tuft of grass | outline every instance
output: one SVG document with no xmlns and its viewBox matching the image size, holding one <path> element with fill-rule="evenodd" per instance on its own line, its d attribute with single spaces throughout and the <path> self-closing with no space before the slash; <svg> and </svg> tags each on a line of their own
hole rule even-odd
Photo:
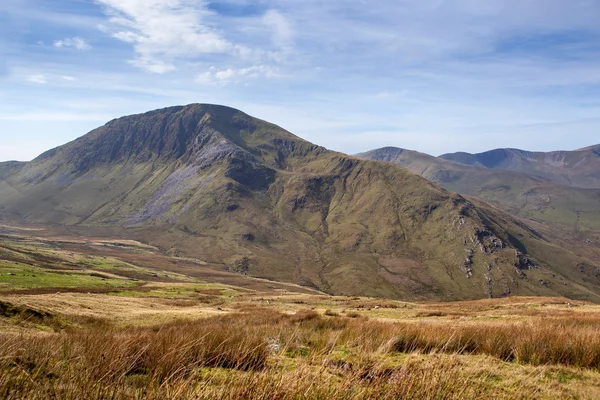
<svg viewBox="0 0 600 400">
<path fill-rule="evenodd" d="M 363 317 L 360 313 L 351 311 L 350 312 L 346 312 L 346 314 L 345 315 L 350 318 L 359 318 Z"/>
<path fill-rule="evenodd" d="M 584 368 L 598 371 L 600 365 L 599 320 L 592 315 L 562 315 L 555 320 L 535 317 L 525 323 L 495 324 L 484 322 L 459 325 L 439 322 L 405 323 L 376 321 L 344 315 L 332 318 L 310 310 L 301 310 L 289 315 L 265 307 L 193 321 L 177 321 L 158 326 L 120 328 L 91 321 L 85 328 L 67 329 L 54 333 L 20 335 L 0 333 L 0 398 L 50 398 L 125 399 L 136 398 L 209 399 L 320 398 L 353 399 L 439 399 L 538 398 L 539 385 L 531 381 L 505 383 L 498 369 L 489 372 L 487 367 L 469 373 L 478 354 L 496 358 L 499 365 L 507 366 L 499 360 L 511 361 L 515 369 L 521 364 L 548 365 L 534 374 L 546 385 L 548 381 L 570 386 L 588 378 Z M 488 366 L 493 358 L 480 361 Z"/>
<path fill-rule="evenodd" d="M 501 325 L 481 323 L 474 325 L 457 325 L 433 323 L 423 324 L 398 324 L 398 335 L 391 345 L 391 350 L 404 353 L 417 351 L 425 353 L 440 352 L 456 354 L 486 354 L 503 360 L 536 365 L 563 365 L 596 369 L 600 368 L 600 328 L 596 325 L 579 326 L 580 317 L 574 317 L 571 321 L 567 320 L 540 322 L 535 324 L 527 323 L 505 324 Z"/>
<path fill-rule="evenodd" d="M 44 321 L 53 317 L 50 313 L 43 311 L 38 310 L 28 307 L 20 305 L 21 306 L 16 306 L 11 303 L 3 301 L 0 301 L 0 317 L 11 318 L 16 318 L 21 320 L 34 322 L 39 323 Z"/>
<path fill-rule="evenodd" d="M 345 318 L 325 318 L 311 311 L 291 315 L 262 311 L 258 313 L 232 314 L 194 322 L 182 321 L 155 327 L 114 328 L 92 325 L 88 328 L 43 335 L 0 335 L 0 398 L 50 398 L 123 399 L 136 398 L 159 399 L 222 399 L 297 398 L 318 399 L 325 398 L 348 399 L 376 398 L 381 399 L 477 399 L 491 390 L 482 378 L 473 378 L 463 373 L 459 361 L 451 358 L 432 358 L 424 362 L 414 360 L 390 366 L 375 359 L 375 353 L 390 339 L 392 325 Z M 289 354 L 295 352 L 300 357 L 287 366 L 278 354 Z M 347 356 L 356 355 L 352 360 L 335 358 L 341 347 Z M 273 353 L 273 345 L 283 348 L 283 353 Z"/>
</svg>

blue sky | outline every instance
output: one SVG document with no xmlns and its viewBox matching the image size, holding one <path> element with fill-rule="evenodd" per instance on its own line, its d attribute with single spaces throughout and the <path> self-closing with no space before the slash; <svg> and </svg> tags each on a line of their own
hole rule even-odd
<svg viewBox="0 0 600 400">
<path fill-rule="evenodd" d="M 534 150 L 574 149 L 600 143 L 600 0 L 368 0 L 1 0 L 0 5 L 0 160 L 29 160 L 45 150 L 70 141 L 113 118 L 167 106 L 199 102 L 225 104 L 280 125 L 305 139 L 349 154 L 384 146 L 398 146 L 435 154 L 456 151 L 477 152 L 499 147 L 516 147 Z"/>
</svg>

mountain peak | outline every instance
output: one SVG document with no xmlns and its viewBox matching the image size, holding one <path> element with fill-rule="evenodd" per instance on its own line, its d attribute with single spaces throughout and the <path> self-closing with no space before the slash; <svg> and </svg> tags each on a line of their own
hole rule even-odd
<svg viewBox="0 0 600 400">
<path fill-rule="evenodd" d="M 284 168 L 286 159 L 297 150 L 305 153 L 317 150 L 326 151 L 303 140 L 276 125 L 254 118 L 236 109 L 224 106 L 208 104 L 191 104 L 186 106 L 175 106 L 115 119 L 68 144 L 49 151 L 34 160 L 34 164 L 72 165 L 69 172 L 84 173 L 99 165 L 152 163 L 158 165 L 173 162 L 205 166 L 217 160 L 232 156 L 247 160 L 260 162 L 275 168 Z"/>
<path fill-rule="evenodd" d="M 405 149 L 391 146 L 375 149 L 362 153 L 356 154 L 357 157 L 364 158 L 370 158 L 371 155 L 376 156 L 377 159 L 398 157 L 404 153 L 410 151 Z"/>
</svg>

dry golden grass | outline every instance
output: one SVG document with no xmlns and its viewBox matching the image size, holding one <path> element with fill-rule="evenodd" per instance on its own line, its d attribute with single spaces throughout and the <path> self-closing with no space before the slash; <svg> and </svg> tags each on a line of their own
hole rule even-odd
<svg viewBox="0 0 600 400">
<path fill-rule="evenodd" d="M 100 327 L 41 336 L 0 335 L 0 398 L 198 398 L 354 398 L 478 398 L 486 387 L 460 374 L 458 366 L 449 361 L 432 362 L 417 366 L 405 363 L 393 368 L 385 367 L 369 360 L 368 354 L 386 342 L 381 326 L 377 326 L 378 336 L 361 343 L 367 337 L 347 320 L 324 318 L 313 312 L 305 312 L 293 316 L 271 313 L 232 315 L 193 322 L 182 322 L 151 328 L 108 329 Z M 352 363 L 330 359 L 338 344 L 342 344 L 356 349 L 360 359 Z M 285 353 L 293 360 L 307 351 L 293 369 L 281 367 L 275 360 L 269 365 L 269 358 Z"/>
<path fill-rule="evenodd" d="M 503 360 L 538 365 L 564 365 L 598 369 L 600 365 L 600 331 L 597 318 L 592 321 L 593 325 L 581 325 L 581 319 L 566 319 L 558 321 L 533 321 L 529 323 L 515 323 L 502 325 L 484 323 L 454 326 L 446 323 L 408 324 L 399 327 L 399 333 L 391 348 L 399 352 L 439 352 L 463 354 L 486 354 Z"/>
<path fill-rule="evenodd" d="M 391 322 L 349 317 L 332 311 L 330 316 L 308 309 L 287 314 L 263 307 L 198 320 L 173 322 L 156 326 L 119 327 L 92 320 L 83 328 L 61 330 L 55 333 L 19 335 L 0 333 L 0 398 L 126 399 L 135 398 L 163 399 L 295 399 L 300 398 L 385 399 L 578 398 L 596 398 L 600 395 L 598 363 L 600 343 L 592 334 L 598 335 L 598 316 L 565 316 L 547 324 L 535 317 L 530 323 L 517 322 L 505 325 L 485 322 L 455 325 L 434 319 L 421 322 Z"/>
<path fill-rule="evenodd" d="M 600 306 L 554 298 L 518 298 L 452 303 L 409 303 L 378 299 L 324 296 L 282 292 L 226 291 L 208 288 L 198 293 L 193 283 L 150 283 L 152 291 L 118 295 L 74 293 L 1 296 L 8 310 L 0 321 L 0 398 L 119 399 L 123 398 L 218 399 L 376 398 L 383 399 L 575 398 L 600 399 Z M 156 289 L 178 294 L 167 298 L 156 297 Z"/>
<path fill-rule="evenodd" d="M 198 273 L 206 267 L 196 260 L 178 259 L 169 267 L 182 274 L 177 282 L 160 272 L 172 260 L 146 249 L 133 252 L 123 248 L 136 243 L 123 243 L 119 246 L 94 241 L 93 254 L 118 258 L 149 270 L 158 267 L 161 281 L 149 281 L 132 288 L 103 288 L 97 292 L 81 287 L 70 288 L 68 294 L 61 288 L 4 291 L 0 296 L 0 398 L 15 399 L 328 399 L 596 399 L 600 398 L 600 306 L 561 298 L 511 298 L 448 303 L 418 303 L 360 297 L 334 297 L 298 288 L 207 269 L 202 275 L 234 286 L 200 283 L 185 274 Z M 91 247 L 70 243 L 53 248 L 51 256 L 70 262 L 79 258 Z M 125 280 L 133 277 L 117 269 Z"/>
<path fill-rule="evenodd" d="M 67 293 L 54 294 L 40 295 L 15 295 L 1 296 L 5 301 L 58 315 L 64 315 L 70 318 L 79 317 L 88 317 L 105 319 L 120 325 L 149 325 L 165 323 L 177 319 L 188 318 L 186 319 L 203 318 L 223 312 L 216 310 L 215 305 L 211 303 L 195 302 L 187 298 L 177 299 L 160 299 L 149 297 L 126 297 L 97 294 Z M 215 304 L 224 302 L 221 298 L 217 298 Z"/>
</svg>

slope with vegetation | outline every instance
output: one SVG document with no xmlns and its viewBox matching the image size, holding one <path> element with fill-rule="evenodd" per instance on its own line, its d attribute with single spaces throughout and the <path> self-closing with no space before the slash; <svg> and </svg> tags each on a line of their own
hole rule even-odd
<svg viewBox="0 0 600 400">
<path fill-rule="evenodd" d="M 0 397 L 8 399 L 35 398 L 144 399 L 256 399 L 261 398 L 418 399 L 501 399 L 528 398 L 594 399 L 600 394 L 599 311 L 595 305 L 558 298 L 526 298 L 496 299 L 457 303 L 414 303 L 357 297 L 336 297 L 288 292 L 260 291 L 214 286 L 210 295 L 196 289 L 198 282 L 164 282 L 162 289 L 170 296 L 160 296 L 155 292 L 134 293 L 120 287 L 109 293 L 6 294 L 6 289 L 0 289 Z"/>
<path fill-rule="evenodd" d="M 433 185 L 426 180 L 392 164 L 358 159 L 313 145 L 276 126 L 227 107 L 203 105 L 170 108 L 114 120 L 71 143 L 47 152 L 28 164 L 17 166 L 2 176 L 0 211 L 3 215 L 38 223 L 67 225 L 79 233 L 112 234 L 142 240 L 168 253 L 192 256 L 223 267 L 232 272 L 299 284 L 330 293 L 417 299 L 460 299 L 517 295 L 558 295 L 599 300 L 594 268 L 576 268 L 586 260 L 560 248 L 514 218 L 482 202 L 467 199 Z"/>
<path fill-rule="evenodd" d="M 113 237 L 97 238 L 71 232 L 78 227 L 0 226 L 0 397 L 8 399 L 198 399 L 302 399 L 381 399 L 594 399 L 600 397 L 600 306 L 588 302 L 549 297 L 490 299 L 450 303 L 434 302 L 420 303 L 377 298 L 334 296 L 218 270 L 200 260 L 163 254 L 153 246 Z M 229 284 L 200 280 L 198 274 L 210 280 L 226 279 Z"/>
<path fill-rule="evenodd" d="M 392 147 L 387 147 L 360 154 L 361 158 L 390 162 L 402 166 L 449 190 L 455 191 L 465 195 L 474 196 L 500 207 L 511 214 L 528 219 L 556 225 L 585 237 L 600 231 L 600 189 L 592 189 L 576 188 L 555 183 L 547 179 L 524 173 L 485 168 L 478 165 L 467 165 L 409 150 Z"/>
</svg>

